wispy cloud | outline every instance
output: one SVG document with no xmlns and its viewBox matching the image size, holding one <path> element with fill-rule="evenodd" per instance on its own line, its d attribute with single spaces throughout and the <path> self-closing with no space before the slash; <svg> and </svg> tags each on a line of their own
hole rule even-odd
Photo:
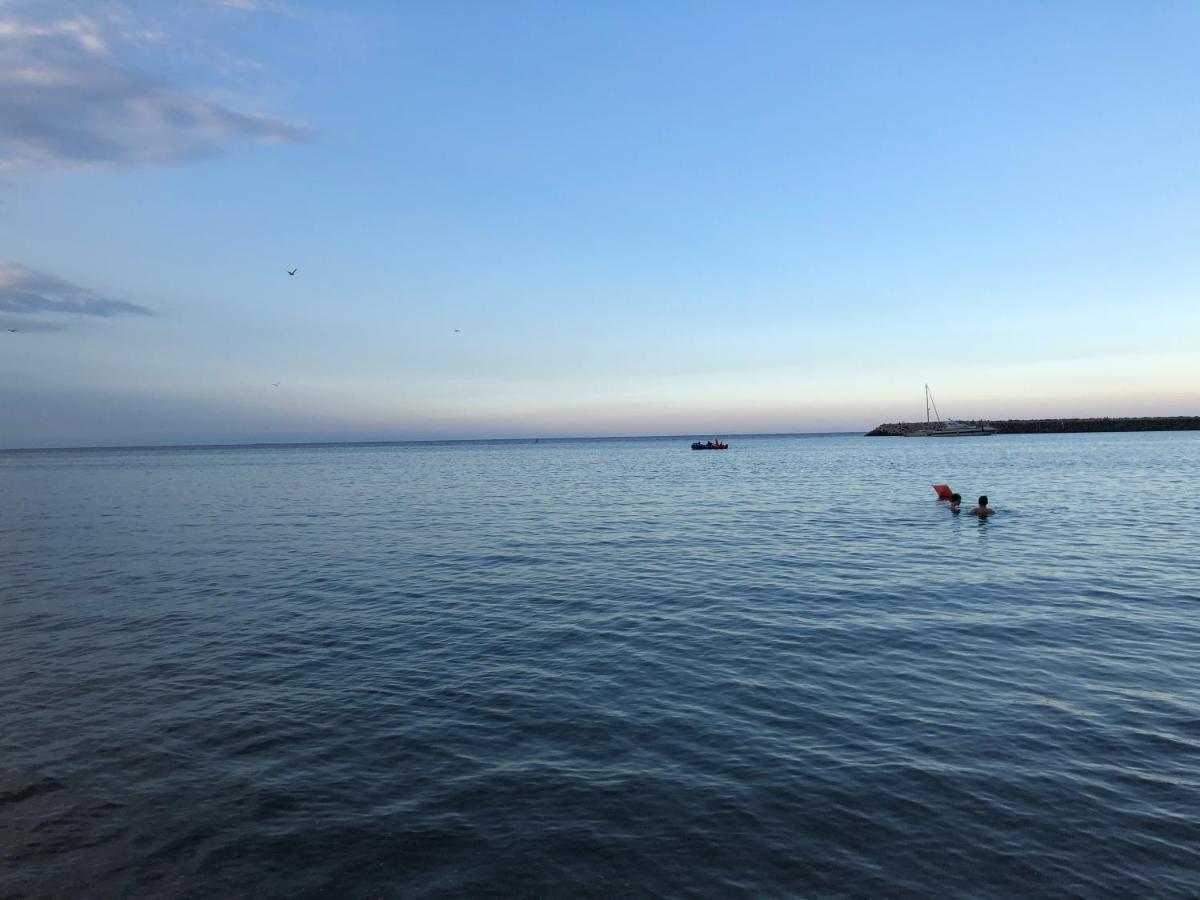
<svg viewBox="0 0 1200 900">
<path fill-rule="evenodd" d="M 272 116 L 235 109 L 199 93 L 175 87 L 149 73 L 136 69 L 120 58 L 124 43 L 163 40 L 161 31 L 129 29 L 128 23 L 82 17 L 42 20 L 0 17 L 0 170 L 154 166 L 202 158 L 219 153 L 232 141 L 298 142 L 309 134 L 304 126 Z"/>
<path fill-rule="evenodd" d="M 150 310 L 138 304 L 105 297 L 92 290 L 53 275 L 36 271 L 12 261 L 0 261 L 0 323 L 5 327 L 33 331 L 60 330 L 64 324 L 63 320 L 81 316 L 107 318 L 132 315 L 143 316 L 152 315 Z M 54 322 L 34 317 L 52 316 Z"/>
<path fill-rule="evenodd" d="M 286 7 L 276 0 L 208 0 L 208 5 L 215 7 L 251 12 L 269 12 L 280 13 L 285 11 Z"/>
<path fill-rule="evenodd" d="M 106 53 L 108 48 L 96 23 L 85 16 L 71 19 L 61 19 L 45 24 L 14 19 L 0 20 L 0 40 L 19 41 L 30 41 L 34 39 L 65 38 L 77 44 L 82 48 L 92 53 Z"/>
</svg>

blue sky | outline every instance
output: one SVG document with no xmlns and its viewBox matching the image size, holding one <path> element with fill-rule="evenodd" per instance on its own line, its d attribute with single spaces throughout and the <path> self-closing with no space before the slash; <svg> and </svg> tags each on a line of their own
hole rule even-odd
<svg viewBox="0 0 1200 900">
<path fill-rule="evenodd" d="M 1196 235 L 1200 221 L 1200 7 L 1193 3 L 483 3 L 322 3 L 293 0 L 180 0 L 174 3 L 0 3 L 0 446 L 849 430 L 923 416 L 923 383 L 930 382 L 944 414 L 963 416 L 1194 414 L 1200 407 Z"/>
</svg>

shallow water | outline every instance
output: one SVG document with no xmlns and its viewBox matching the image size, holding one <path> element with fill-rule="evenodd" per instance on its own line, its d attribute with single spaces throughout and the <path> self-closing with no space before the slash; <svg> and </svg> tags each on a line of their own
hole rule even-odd
<svg viewBox="0 0 1200 900">
<path fill-rule="evenodd" d="M 1200 433 L 922 440 L 848 436 L 737 438 L 727 453 L 690 452 L 685 439 L 0 453 L 0 895 L 529 895 L 1200 896 L 1200 505 Z M 985 491 L 1001 512 L 989 522 L 950 516 L 929 487 L 944 480 L 970 500 Z"/>
</svg>

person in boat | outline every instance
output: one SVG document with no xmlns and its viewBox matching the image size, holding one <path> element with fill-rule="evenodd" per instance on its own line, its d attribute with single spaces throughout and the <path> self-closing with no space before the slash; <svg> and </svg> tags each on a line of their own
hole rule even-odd
<svg viewBox="0 0 1200 900">
<path fill-rule="evenodd" d="M 961 495 L 957 493 L 952 493 L 949 499 L 949 509 L 952 514 L 957 515 L 960 513 Z"/>
<path fill-rule="evenodd" d="M 985 518 L 995 514 L 995 510 L 988 505 L 990 499 L 985 495 L 978 497 L 978 505 L 969 511 L 969 515 L 977 516 L 981 518 Z"/>
</svg>

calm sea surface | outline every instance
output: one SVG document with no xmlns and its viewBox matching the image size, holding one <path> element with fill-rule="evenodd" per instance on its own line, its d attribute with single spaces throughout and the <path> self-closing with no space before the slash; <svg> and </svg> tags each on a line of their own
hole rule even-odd
<svg viewBox="0 0 1200 900">
<path fill-rule="evenodd" d="M 168 896 L 733 895 L 1198 897 L 1200 884 L 1200 433 L 921 439 L 832 436 L 739 438 L 726 453 L 692 453 L 683 439 L 0 453 L 0 895 Z M 945 480 L 967 498 L 987 492 L 1000 513 L 988 522 L 950 515 L 929 486 Z"/>
</svg>

